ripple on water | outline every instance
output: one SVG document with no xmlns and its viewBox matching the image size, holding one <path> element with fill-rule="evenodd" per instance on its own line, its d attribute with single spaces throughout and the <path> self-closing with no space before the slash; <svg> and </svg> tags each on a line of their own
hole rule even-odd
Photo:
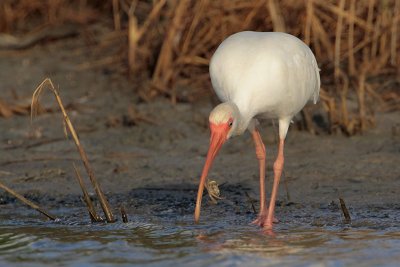
<svg viewBox="0 0 400 267">
<path fill-rule="evenodd" d="M 67 265 L 78 266 L 144 265 L 155 266 L 210 266 L 214 265 L 225 266 L 250 266 L 329 265 L 347 265 L 363 263 L 364 267 L 383 264 L 396 266 L 400 259 L 400 231 L 393 218 L 375 219 L 370 220 L 366 217 L 355 218 L 350 226 L 340 223 L 322 223 L 317 226 L 312 223 L 289 218 L 283 223 L 277 224 L 273 233 L 267 233 L 250 224 L 253 215 L 240 216 L 228 213 L 223 216 L 209 216 L 196 226 L 192 222 L 192 216 L 163 216 L 152 218 L 136 215 L 130 223 L 92 224 L 85 219 L 75 216 L 66 217 L 58 222 L 45 222 L 40 219 L 20 220 L 0 220 L 0 266 L 14 263 L 35 264 L 39 266 Z"/>
</svg>

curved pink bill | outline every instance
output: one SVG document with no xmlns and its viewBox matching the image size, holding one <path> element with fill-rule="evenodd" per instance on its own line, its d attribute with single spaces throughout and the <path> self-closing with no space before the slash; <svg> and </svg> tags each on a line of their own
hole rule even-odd
<svg viewBox="0 0 400 267">
<path fill-rule="evenodd" d="M 206 161 L 201 175 L 198 191 L 196 203 L 195 213 L 194 215 L 196 224 L 199 221 L 201 205 L 203 192 L 205 183 L 208 173 L 213 161 L 221 147 L 226 140 L 227 132 L 223 129 L 212 129 L 217 127 L 211 127 L 211 136 L 209 148 L 207 155 Z"/>
</svg>

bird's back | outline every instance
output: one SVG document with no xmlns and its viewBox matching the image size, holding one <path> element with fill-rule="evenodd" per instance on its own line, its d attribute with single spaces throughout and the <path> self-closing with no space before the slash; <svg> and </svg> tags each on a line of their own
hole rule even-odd
<svg viewBox="0 0 400 267">
<path fill-rule="evenodd" d="M 232 101 L 237 105 L 240 111 L 248 116 L 260 115 L 277 118 L 292 117 L 303 108 L 307 101 L 312 100 L 316 102 L 319 94 L 320 82 L 319 72 L 315 57 L 309 47 L 296 37 L 285 33 L 271 32 L 251 32 L 247 31 L 234 34 L 221 43 L 212 58 L 210 64 L 210 75 L 215 92 L 222 101 Z"/>
</svg>

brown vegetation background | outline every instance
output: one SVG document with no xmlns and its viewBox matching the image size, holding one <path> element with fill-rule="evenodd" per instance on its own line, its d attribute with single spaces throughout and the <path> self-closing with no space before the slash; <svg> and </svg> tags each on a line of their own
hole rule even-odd
<svg viewBox="0 0 400 267">
<path fill-rule="evenodd" d="M 350 135 L 362 132 L 375 124 L 374 112 L 396 111 L 400 109 L 400 0 L 281 0 L 200 0 L 196 1 L 182 0 L 104 0 L 100 1 L 80 0 L 2 0 L 0 4 L 0 35 L 18 36 L 31 35 L 48 26 L 72 24 L 80 29 L 80 34 L 92 45 L 91 25 L 101 23 L 108 25 L 108 31 L 96 45 L 99 56 L 98 61 L 85 63 L 82 68 L 94 66 L 111 65 L 132 80 L 133 88 L 144 101 L 151 101 L 158 96 L 168 97 L 172 102 L 193 102 L 211 93 L 208 71 L 208 62 L 219 43 L 232 33 L 245 30 L 266 31 L 284 31 L 299 37 L 311 47 L 315 54 L 321 71 L 321 98 L 323 113 L 328 123 L 328 131 L 332 133 L 341 132 Z M 302 127 L 314 132 L 312 120 L 313 107 L 304 110 Z"/>
</svg>

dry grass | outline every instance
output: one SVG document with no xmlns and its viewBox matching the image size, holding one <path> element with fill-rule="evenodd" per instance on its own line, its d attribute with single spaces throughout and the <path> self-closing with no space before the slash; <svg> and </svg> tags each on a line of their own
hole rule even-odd
<svg viewBox="0 0 400 267">
<path fill-rule="evenodd" d="M 56 221 L 56 217 L 52 215 L 34 203 L 12 189 L 8 187 L 4 184 L 1 181 L 0 184 L 0 188 L 4 190 L 31 208 L 36 210 L 45 216 L 49 219 L 54 221 L 55 219 Z"/>
<path fill-rule="evenodd" d="M 399 33 L 400 15 L 400 4 L 398 0 L 377 1 L 373 0 L 304 0 L 222 0 L 218 1 L 206 0 L 191 1 L 165 0 L 116 0 L 102 1 L 101 8 L 94 9 L 87 0 L 60 1 L 48 1 L 47 6 L 38 0 L 3 1 L 0 5 L 0 31 L 14 32 L 22 22 L 35 16 L 43 24 L 71 21 L 85 23 L 93 19 L 93 14 L 103 12 L 103 18 L 108 18 L 113 26 L 115 35 L 127 39 L 125 49 L 113 55 L 107 55 L 97 64 L 85 66 L 86 69 L 104 62 L 123 68 L 128 67 L 129 76 L 136 81 L 137 92 L 145 101 L 150 101 L 155 97 L 161 95 L 168 97 L 174 103 L 181 101 L 192 102 L 211 93 L 208 72 L 208 62 L 219 43 L 232 33 L 244 30 L 269 31 L 285 31 L 297 36 L 309 44 L 315 53 L 321 69 L 322 83 L 321 99 L 331 133 L 342 132 L 349 135 L 359 133 L 374 125 L 374 114 L 377 110 L 392 111 L 400 109 L 399 71 L 400 59 L 400 37 Z M 121 38 L 111 38 L 107 46 L 120 42 Z M 310 131 L 314 131 L 310 119 L 305 124 Z M 306 109 L 304 117 L 311 117 Z"/>
<path fill-rule="evenodd" d="M 74 142 L 81 157 L 84 166 L 96 193 L 98 197 L 102 208 L 106 218 L 107 222 L 114 222 L 115 220 L 110 207 L 109 203 L 102 190 L 99 183 L 96 178 L 86 153 L 79 139 L 74 127 L 67 114 L 64 106 L 57 90 L 50 79 L 46 78 L 37 88 L 34 92 L 32 97 L 31 110 L 31 119 L 37 114 L 37 110 L 39 102 L 40 95 L 44 89 L 48 88 L 54 95 L 63 115 L 64 130 L 67 136 L 67 129 L 72 136 Z M 90 197 L 88 202 L 88 195 L 81 180 L 79 173 L 75 166 L 74 166 L 78 180 L 83 191 L 90 215 L 92 220 L 98 221 L 100 219 L 94 211 L 93 205 L 90 203 Z"/>
<path fill-rule="evenodd" d="M 99 11 L 89 5 L 87 0 L 31 0 L 2 0 L 0 3 L 0 32 L 5 33 L 12 33 L 12 34 L 29 31 L 33 31 L 39 29 L 44 26 L 49 25 L 62 24 L 68 22 L 80 23 L 85 24 L 95 20 L 98 15 L 99 17 Z"/>
</svg>

